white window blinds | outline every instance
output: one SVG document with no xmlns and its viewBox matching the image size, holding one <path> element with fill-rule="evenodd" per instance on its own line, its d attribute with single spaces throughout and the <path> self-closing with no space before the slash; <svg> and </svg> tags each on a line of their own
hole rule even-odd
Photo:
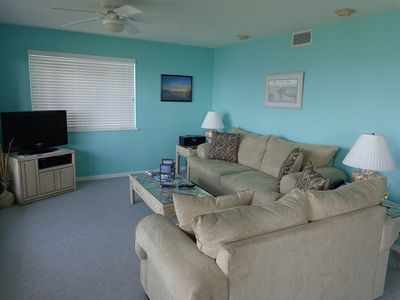
<svg viewBox="0 0 400 300">
<path fill-rule="evenodd" d="M 136 129 L 135 92 L 135 60 L 129 59 L 93 56 L 37 51 L 28 51 L 29 61 L 32 103 L 32 110 L 67 110 L 68 131 L 94 131 L 127 130 Z"/>
</svg>

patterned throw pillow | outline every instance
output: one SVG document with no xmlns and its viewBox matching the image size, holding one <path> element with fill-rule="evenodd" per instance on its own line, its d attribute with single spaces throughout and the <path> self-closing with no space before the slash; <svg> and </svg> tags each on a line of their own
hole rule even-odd
<svg viewBox="0 0 400 300">
<path fill-rule="evenodd" d="M 303 170 L 300 177 L 297 181 L 295 185 L 295 187 L 300 189 L 303 190 L 324 190 L 327 184 L 329 179 L 324 177 L 319 173 L 314 170 L 314 165 L 313 167 L 312 163 L 308 163 Z"/>
<path fill-rule="evenodd" d="M 279 181 L 283 178 L 282 177 L 290 173 L 297 172 L 298 172 L 301 166 L 303 158 L 303 155 L 299 148 L 294 148 L 288 155 L 282 164 L 279 173 L 278 177 L 278 181 Z"/>
<path fill-rule="evenodd" d="M 222 160 L 232 162 L 238 162 L 238 150 L 240 142 L 240 134 L 222 133 L 214 132 L 212 136 L 211 144 L 209 150 L 208 158 L 213 159 Z"/>
</svg>

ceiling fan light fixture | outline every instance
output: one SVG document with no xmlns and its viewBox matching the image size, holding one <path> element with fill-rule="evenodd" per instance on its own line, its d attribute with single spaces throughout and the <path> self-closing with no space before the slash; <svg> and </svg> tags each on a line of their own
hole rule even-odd
<svg viewBox="0 0 400 300">
<path fill-rule="evenodd" d="M 103 18 L 102 23 L 106 28 L 108 30 L 111 32 L 116 33 L 118 33 L 124 30 L 125 29 L 126 21 L 125 19 L 122 19 L 117 16 L 114 12 L 110 12 Z"/>
<path fill-rule="evenodd" d="M 251 36 L 249 35 L 243 34 L 239 34 L 241 35 L 237 35 L 237 38 L 240 40 L 246 40 L 251 38 Z"/>
<path fill-rule="evenodd" d="M 355 10 L 357 9 L 349 8 L 342 8 L 344 9 L 339 9 L 335 11 L 336 14 L 341 17 L 346 17 L 350 16 L 357 11 Z"/>
<path fill-rule="evenodd" d="M 103 24 L 106 28 L 108 30 L 111 32 L 116 33 L 118 33 L 124 30 L 125 26 L 125 22 L 121 20 L 111 20 L 103 19 Z"/>
</svg>

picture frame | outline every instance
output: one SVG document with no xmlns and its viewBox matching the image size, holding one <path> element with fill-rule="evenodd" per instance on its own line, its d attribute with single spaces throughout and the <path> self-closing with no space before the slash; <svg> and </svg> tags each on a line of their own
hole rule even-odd
<svg viewBox="0 0 400 300">
<path fill-rule="evenodd" d="M 169 159 L 163 158 L 161 163 L 160 166 L 160 185 L 163 186 L 169 186 L 173 185 L 173 182 L 175 178 L 175 163 L 173 159 Z"/>
<path fill-rule="evenodd" d="M 192 76 L 178 75 L 161 74 L 161 101 L 170 102 L 192 102 L 192 88 L 193 78 Z"/>
<path fill-rule="evenodd" d="M 302 107 L 303 90 L 304 72 L 293 72 L 289 73 L 272 74 L 266 77 L 265 99 L 264 103 L 266 107 L 280 108 L 297 109 L 301 109 Z"/>
</svg>

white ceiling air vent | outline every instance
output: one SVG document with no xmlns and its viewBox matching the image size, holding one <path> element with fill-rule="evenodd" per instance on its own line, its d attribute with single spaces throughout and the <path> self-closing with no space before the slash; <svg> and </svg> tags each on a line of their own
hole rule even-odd
<svg viewBox="0 0 400 300">
<path fill-rule="evenodd" d="M 302 46 L 311 45 L 312 37 L 312 30 L 306 30 L 308 31 L 297 32 L 292 34 L 292 47 L 297 47 Z"/>
</svg>

